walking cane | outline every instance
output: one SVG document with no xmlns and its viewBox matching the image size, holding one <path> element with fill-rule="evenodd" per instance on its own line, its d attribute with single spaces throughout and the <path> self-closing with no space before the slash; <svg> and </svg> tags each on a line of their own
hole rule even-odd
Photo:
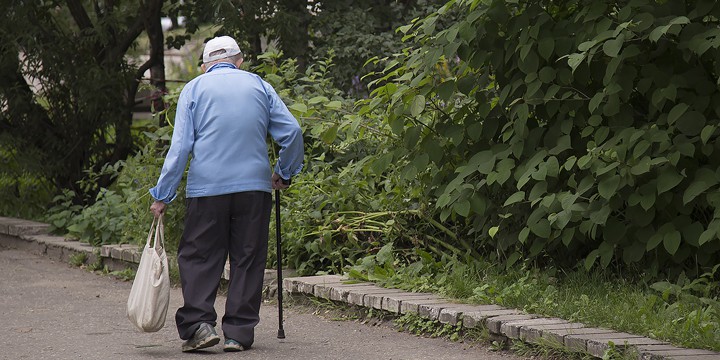
<svg viewBox="0 0 720 360">
<path fill-rule="evenodd" d="M 283 327 L 283 310 L 282 305 L 283 295 L 282 284 L 283 286 L 282 273 L 282 266 L 281 243 L 281 234 L 280 211 L 280 191 L 275 189 L 275 204 L 276 226 L 276 242 L 277 264 L 277 273 L 278 287 L 277 291 L 278 307 L 278 316 L 279 320 L 277 338 L 281 339 L 285 339 L 285 333 Z"/>
</svg>

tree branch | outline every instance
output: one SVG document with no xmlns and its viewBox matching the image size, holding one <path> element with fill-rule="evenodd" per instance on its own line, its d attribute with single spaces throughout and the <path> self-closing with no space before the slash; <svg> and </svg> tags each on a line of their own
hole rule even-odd
<svg viewBox="0 0 720 360">
<path fill-rule="evenodd" d="M 80 29 L 83 32 L 93 28 L 93 25 L 85 9 L 79 0 L 66 0 L 66 3 L 74 20 Z"/>
<path fill-rule="evenodd" d="M 112 52 L 113 57 L 118 56 L 123 56 L 141 33 L 144 29 L 143 8 L 142 5 L 139 10 L 134 23 L 124 32 L 118 36 L 117 46 Z"/>
</svg>

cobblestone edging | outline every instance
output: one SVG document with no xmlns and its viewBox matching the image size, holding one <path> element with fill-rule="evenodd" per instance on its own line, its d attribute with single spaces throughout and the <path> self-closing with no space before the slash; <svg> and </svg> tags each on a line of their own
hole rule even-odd
<svg viewBox="0 0 720 360">
<path fill-rule="evenodd" d="M 491 336 L 519 340 L 529 343 L 557 344 L 575 351 L 585 352 L 599 358 L 609 349 L 611 341 L 617 348 L 629 347 L 638 353 L 638 359 L 647 360 L 673 359 L 682 360 L 720 360 L 720 353 L 709 351 L 675 347 L 666 342 L 656 340 L 641 336 L 600 328 L 591 327 L 557 318 L 548 318 L 494 305 L 472 305 L 456 303 L 433 294 L 425 293 L 412 293 L 394 289 L 381 288 L 371 283 L 357 282 L 349 283 L 347 278 L 336 275 L 285 278 L 283 282 L 284 290 L 289 293 L 302 294 L 354 305 L 381 310 L 396 314 L 414 313 L 426 319 L 437 320 L 444 324 L 457 325 L 467 328 L 486 328 Z"/>
<path fill-rule="evenodd" d="M 104 245 L 97 247 L 71 239 L 48 234 L 49 224 L 14 218 L 0 217 L 0 245 L 23 250 L 50 258 L 57 261 L 69 263 L 73 257 L 79 254 L 85 254 L 85 265 L 99 264 L 111 271 L 119 271 L 129 268 L 137 269 L 143 247 L 137 245 L 125 244 Z M 266 270 L 265 274 L 264 285 L 270 288 L 266 291 L 270 295 L 274 294 L 274 284 L 276 277 L 274 270 Z M 222 276 L 226 281 L 229 277 L 229 264 L 227 263 Z"/>
</svg>

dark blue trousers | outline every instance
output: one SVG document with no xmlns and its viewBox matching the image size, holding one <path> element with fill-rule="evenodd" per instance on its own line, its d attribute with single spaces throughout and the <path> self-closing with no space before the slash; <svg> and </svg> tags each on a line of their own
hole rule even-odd
<svg viewBox="0 0 720 360">
<path fill-rule="evenodd" d="M 248 349 L 254 343 L 254 328 L 258 324 L 264 272 L 267 255 L 269 223 L 272 204 L 270 192 L 254 191 L 207 197 L 190 198 L 186 200 L 185 228 L 178 249 L 178 261 L 184 304 L 176 313 L 176 321 L 180 338 L 184 340 L 191 338 L 202 322 L 217 325 L 217 316 L 214 305 L 220 281 L 228 255 L 230 260 L 230 278 L 225 313 L 222 319 L 222 328 L 225 338 L 232 338 Z"/>
</svg>

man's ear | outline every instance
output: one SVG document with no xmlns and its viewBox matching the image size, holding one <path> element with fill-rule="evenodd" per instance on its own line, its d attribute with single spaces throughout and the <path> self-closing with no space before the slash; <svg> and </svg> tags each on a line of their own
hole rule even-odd
<svg viewBox="0 0 720 360">
<path fill-rule="evenodd" d="M 240 68 L 241 64 L 245 61 L 243 60 L 245 59 L 241 58 L 235 62 L 235 66 L 238 68 Z"/>
<path fill-rule="evenodd" d="M 206 71 L 206 66 L 204 62 L 203 64 L 200 65 L 202 66 L 200 66 L 203 73 L 207 72 Z"/>
</svg>

